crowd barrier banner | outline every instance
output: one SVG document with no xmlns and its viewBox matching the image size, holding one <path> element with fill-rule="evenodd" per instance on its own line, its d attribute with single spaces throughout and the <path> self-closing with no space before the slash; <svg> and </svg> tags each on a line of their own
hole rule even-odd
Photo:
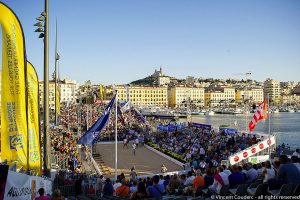
<svg viewBox="0 0 300 200">
<path fill-rule="evenodd" d="M 22 27 L 17 17 L 12 10 L 2 3 L 0 1 L 0 23 L 2 27 L 2 84 L 2 88 L 1 119 L 1 140 L 2 160 L 7 159 L 9 165 L 11 165 L 15 162 L 18 168 L 22 167 L 27 170 L 28 149 L 27 148 L 27 125 L 26 106 L 25 83 L 25 71 L 26 63 L 25 44 Z"/>
<path fill-rule="evenodd" d="M 193 127 L 200 128 L 204 129 L 211 130 L 212 126 L 211 128 L 211 125 L 196 123 L 192 122 L 194 123 L 191 123 L 192 128 Z"/>
<path fill-rule="evenodd" d="M 270 146 L 275 145 L 276 141 L 275 140 L 275 136 L 271 136 L 270 139 L 267 139 L 252 146 L 251 147 L 237 153 L 229 157 L 230 164 L 233 165 L 242 161 L 250 157 L 267 148 Z"/>
<path fill-rule="evenodd" d="M 28 91 L 27 89 L 28 96 L 27 94 L 28 102 L 28 131 L 29 153 L 29 161 L 28 159 L 29 165 L 29 170 L 35 172 L 39 175 L 41 175 L 41 160 L 40 149 L 39 128 L 38 107 L 39 107 L 38 96 L 38 77 L 34 67 L 33 66 L 30 62 L 27 62 L 27 75 Z"/>
<path fill-rule="evenodd" d="M 45 190 L 45 194 L 52 194 L 52 182 L 48 180 L 46 180 L 41 177 L 34 176 L 30 176 L 25 174 L 9 171 L 8 174 L 5 190 L 4 199 L 7 200 L 25 200 L 34 199 L 38 196 L 38 192 L 39 188 L 44 188 Z"/>
</svg>

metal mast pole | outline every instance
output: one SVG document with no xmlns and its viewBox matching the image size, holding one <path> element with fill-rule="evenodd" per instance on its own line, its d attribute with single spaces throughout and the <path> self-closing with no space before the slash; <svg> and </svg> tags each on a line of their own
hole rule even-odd
<svg viewBox="0 0 300 200">
<path fill-rule="evenodd" d="M 57 87 L 58 75 L 57 64 L 58 60 L 57 53 L 57 18 L 56 21 L 56 35 L 55 50 L 55 124 L 57 127 Z"/>
<path fill-rule="evenodd" d="M 115 182 L 117 179 L 117 174 L 118 160 L 117 155 L 118 157 L 117 148 L 117 91 L 115 91 L 116 95 L 115 100 Z"/>
<path fill-rule="evenodd" d="M 45 13 L 44 36 L 44 166 L 45 174 L 50 177 L 51 161 L 50 157 L 51 153 L 50 134 L 48 134 L 49 122 L 49 59 L 48 54 L 49 54 L 48 50 L 49 44 L 49 15 L 48 0 L 45 0 Z"/>
<path fill-rule="evenodd" d="M 270 126 L 271 120 L 270 122 L 271 118 L 270 105 L 270 103 L 269 92 L 267 95 L 268 110 L 268 136 L 269 138 L 268 138 L 270 141 L 270 136 L 271 132 Z M 270 152 L 271 154 L 270 148 L 270 144 L 268 150 L 269 159 L 271 159 Z"/>
</svg>

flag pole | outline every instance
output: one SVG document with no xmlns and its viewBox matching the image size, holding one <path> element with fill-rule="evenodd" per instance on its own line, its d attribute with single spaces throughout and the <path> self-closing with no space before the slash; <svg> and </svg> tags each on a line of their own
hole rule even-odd
<svg viewBox="0 0 300 200">
<path fill-rule="evenodd" d="M 268 109 L 268 139 L 270 140 L 271 129 L 270 128 L 270 120 L 271 116 L 270 107 L 270 103 L 269 92 L 267 95 Z M 268 151 L 269 159 L 271 159 L 270 152 L 271 152 L 270 149 L 270 145 L 268 141 L 268 147 L 269 145 Z"/>
<path fill-rule="evenodd" d="M 117 179 L 117 168 L 118 164 L 117 155 L 118 155 L 117 152 L 117 90 L 115 90 L 115 96 L 116 94 L 115 99 L 115 182 Z"/>
</svg>

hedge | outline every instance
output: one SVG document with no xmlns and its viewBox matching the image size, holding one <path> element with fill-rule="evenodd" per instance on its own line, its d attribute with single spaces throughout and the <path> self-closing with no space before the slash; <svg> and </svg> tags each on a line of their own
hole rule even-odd
<svg viewBox="0 0 300 200">
<path fill-rule="evenodd" d="M 158 148 L 160 147 L 156 144 L 151 142 L 149 142 L 146 144 L 153 148 L 173 158 L 183 163 L 187 162 L 186 161 L 183 156 L 173 152 L 167 149 Z"/>
</svg>

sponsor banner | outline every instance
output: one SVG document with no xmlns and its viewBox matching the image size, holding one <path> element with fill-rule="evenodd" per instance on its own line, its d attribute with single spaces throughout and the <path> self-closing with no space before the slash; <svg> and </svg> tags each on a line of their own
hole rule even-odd
<svg viewBox="0 0 300 200">
<path fill-rule="evenodd" d="M 240 153 L 234 154 L 235 155 L 229 157 L 230 164 L 232 165 L 240 162 L 243 160 L 247 159 L 253 155 L 254 155 L 259 152 L 263 150 L 268 148 L 270 146 L 275 144 L 276 143 L 275 138 L 275 136 L 273 136 L 269 138 L 271 139 L 267 139 L 263 141 L 258 143 L 258 144 L 251 146 L 251 147 L 239 152 Z"/>
<path fill-rule="evenodd" d="M 103 85 L 100 84 L 99 89 L 99 97 L 102 102 L 104 98 L 103 91 Z"/>
<path fill-rule="evenodd" d="M 194 127 L 204 129 L 211 130 L 211 125 L 196 123 L 192 122 L 194 123 L 191 123 L 191 126 Z"/>
<path fill-rule="evenodd" d="M 40 148 L 39 129 L 38 106 L 39 108 L 38 95 L 38 79 L 37 74 L 34 68 L 30 62 L 27 62 L 27 80 L 28 88 L 27 92 L 28 104 L 28 139 L 29 155 L 28 153 L 29 158 L 28 163 L 29 161 L 29 170 L 36 173 L 37 175 L 41 175 L 41 165 Z"/>
<path fill-rule="evenodd" d="M 250 163 L 255 164 L 267 161 L 268 159 L 269 161 L 269 155 L 263 155 L 261 156 L 253 156 L 248 158 L 248 162 L 252 162 Z"/>
<path fill-rule="evenodd" d="M 18 169 L 22 167 L 27 170 L 28 151 L 27 146 L 27 126 L 25 84 L 25 66 L 26 68 L 25 45 L 22 27 L 17 17 L 10 8 L 0 2 L 0 24 L 2 28 L 2 84 L 2 89 L 1 116 L 1 142 L 2 160 L 7 160 L 9 165 L 16 163 Z"/>
<path fill-rule="evenodd" d="M 52 182 L 36 176 L 31 176 L 24 174 L 11 171 L 9 171 L 6 185 L 5 190 L 4 199 L 7 200 L 25 200 L 34 199 L 37 195 L 38 197 L 38 189 L 40 188 L 44 188 L 45 190 L 45 194 L 52 194 Z"/>
</svg>

